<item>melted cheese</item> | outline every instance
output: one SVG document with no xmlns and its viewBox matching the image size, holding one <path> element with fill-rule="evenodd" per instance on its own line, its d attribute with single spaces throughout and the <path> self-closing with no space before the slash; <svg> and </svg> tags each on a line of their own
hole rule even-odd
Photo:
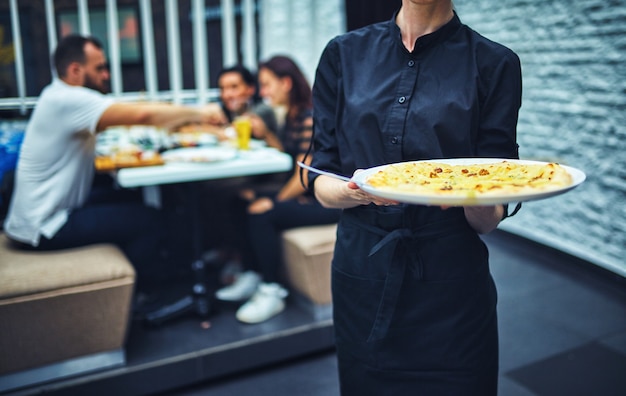
<svg viewBox="0 0 626 396">
<path fill-rule="evenodd" d="M 366 182 L 373 187 L 386 190 L 401 192 L 410 192 L 426 194 L 470 196 L 516 193 L 527 191 L 540 191 L 568 186 L 572 183 L 572 178 L 564 168 L 555 163 L 537 164 L 523 164 L 504 161 L 492 163 L 471 165 L 451 165 L 440 163 L 434 162 L 410 162 L 389 165 L 382 170 L 368 177 Z"/>
</svg>

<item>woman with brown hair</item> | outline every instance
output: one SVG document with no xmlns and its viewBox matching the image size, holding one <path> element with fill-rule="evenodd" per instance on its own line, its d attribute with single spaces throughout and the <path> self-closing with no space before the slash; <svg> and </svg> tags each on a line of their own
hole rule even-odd
<svg viewBox="0 0 626 396">
<path fill-rule="evenodd" d="M 281 231 L 301 226 L 328 224 L 336 222 L 339 217 L 340 210 L 323 208 L 314 197 L 302 184 L 297 161 L 304 161 L 311 142 L 312 132 L 312 109 L 311 88 L 305 77 L 292 59 L 284 56 L 275 56 L 259 66 L 260 95 L 273 107 L 282 107 L 286 115 L 278 133 L 284 151 L 292 156 L 294 163 L 293 171 L 285 175 L 280 187 L 266 191 L 246 190 L 242 195 L 249 201 L 247 212 L 250 252 L 244 252 L 244 264 L 248 270 L 238 276 L 233 284 L 217 291 L 216 296 L 219 300 L 232 301 L 250 300 L 240 307 L 236 315 L 240 321 L 248 323 L 258 323 L 273 317 L 284 309 L 287 290 L 279 284 L 279 275 L 282 264 L 282 248 L 280 244 Z M 306 159 L 310 163 L 311 156 Z"/>
</svg>

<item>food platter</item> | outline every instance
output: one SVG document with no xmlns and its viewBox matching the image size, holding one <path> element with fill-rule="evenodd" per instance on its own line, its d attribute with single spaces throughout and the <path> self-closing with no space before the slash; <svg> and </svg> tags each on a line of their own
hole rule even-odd
<svg viewBox="0 0 626 396">
<path fill-rule="evenodd" d="M 162 159 L 166 162 L 184 162 L 207 163 L 230 160 L 237 155 L 237 150 L 229 147 L 220 146 L 218 147 L 193 147 L 168 150 L 161 154 Z"/>
<path fill-rule="evenodd" d="M 178 132 L 176 133 L 172 133 L 169 137 L 170 143 L 170 147 L 174 148 L 183 147 L 191 147 L 214 146 L 218 144 L 218 137 L 214 134 L 203 132 Z"/>
<path fill-rule="evenodd" d="M 573 189 L 582 183 L 586 177 L 584 172 L 576 168 L 564 165 L 560 165 L 570 176 L 570 182 L 566 185 L 549 185 L 542 188 L 530 191 L 526 190 L 515 192 L 490 192 L 486 194 L 467 192 L 455 194 L 445 194 L 428 191 L 402 191 L 372 186 L 368 181 L 370 177 L 393 166 L 412 163 L 416 164 L 429 162 L 450 165 L 462 165 L 469 166 L 499 163 L 503 161 L 518 165 L 545 165 L 549 163 L 539 161 L 490 158 L 456 158 L 452 159 L 441 159 L 422 161 L 414 161 L 403 163 L 384 165 L 367 169 L 354 174 L 352 180 L 359 185 L 361 189 L 372 195 L 400 202 L 415 204 L 455 206 L 470 206 L 491 205 L 542 199 L 562 194 Z"/>
<path fill-rule="evenodd" d="M 164 164 L 162 157 L 157 153 L 125 152 L 118 153 L 114 153 L 110 155 L 100 155 L 95 157 L 94 161 L 95 169 L 99 172 L 108 172 L 124 168 L 136 167 L 155 166 Z"/>
</svg>

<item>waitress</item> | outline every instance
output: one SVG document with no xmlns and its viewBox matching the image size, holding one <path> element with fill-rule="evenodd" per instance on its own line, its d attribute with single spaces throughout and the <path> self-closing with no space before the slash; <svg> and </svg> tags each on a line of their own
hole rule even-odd
<svg viewBox="0 0 626 396">
<path fill-rule="evenodd" d="M 339 224 L 332 269 L 333 310 L 341 390 L 343 395 L 497 395 L 498 345 L 495 286 L 489 270 L 488 251 L 478 235 L 495 229 L 507 211 L 502 205 L 446 208 L 403 204 L 368 195 L 355 184 L 308 173 L 318 199 L 325 207 L 344 208 Z M 462 157 L 494 157 L 517 158 L 516 127 L 521 100 L 521 75 L 519 59 L 512 51 L 483 37 L 461 23 L 450 0 L 404 1 L 392 20 L 341 35 L 329 42 L 319 62 L 314 89 L 314 167 L 351 176 L 356 170 L 401 161 Z"/>
</svg>

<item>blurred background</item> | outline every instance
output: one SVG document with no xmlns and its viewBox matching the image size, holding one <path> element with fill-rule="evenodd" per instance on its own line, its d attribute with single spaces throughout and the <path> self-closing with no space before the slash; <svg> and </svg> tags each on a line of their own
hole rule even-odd
<svg viewBox="0 0 626 396">
<path fill-rule="evenodd" d="M 51 79 L 49 56 L 60 36 L 72 32 L 91 32 L 105 42 L 111 64 L 113 95 L 126 100 L 163 100 L 181 103 L 203 103 L 217 99 L 216 75 L 222 67 L 241 62 L 254 70 L 259 61 L 280 53 L 293 56 L 313 83 L 316 65 L 325 44 L 334 36 L 370 23 L 391 18 L 401 1 L 311 0 L 2 0 L 0 7 L 0 172 L 13 167 L 25 123 L 40 91 Z M 518 131 L 521 158 L 558 162 L 579 168 L 586 172 L 588 180 L 572 192 L 549 200 L 526 203 L 521 213 L 501 224 L 502 229 L 559 249 L 626 277 L 626 119 L 626 0 L 534 0 L 456 0 L 455 5 L 461 20 L 482 34 L 509 47 L 519 55 L 522 63 L 524 91 Z"/>
</svg>

